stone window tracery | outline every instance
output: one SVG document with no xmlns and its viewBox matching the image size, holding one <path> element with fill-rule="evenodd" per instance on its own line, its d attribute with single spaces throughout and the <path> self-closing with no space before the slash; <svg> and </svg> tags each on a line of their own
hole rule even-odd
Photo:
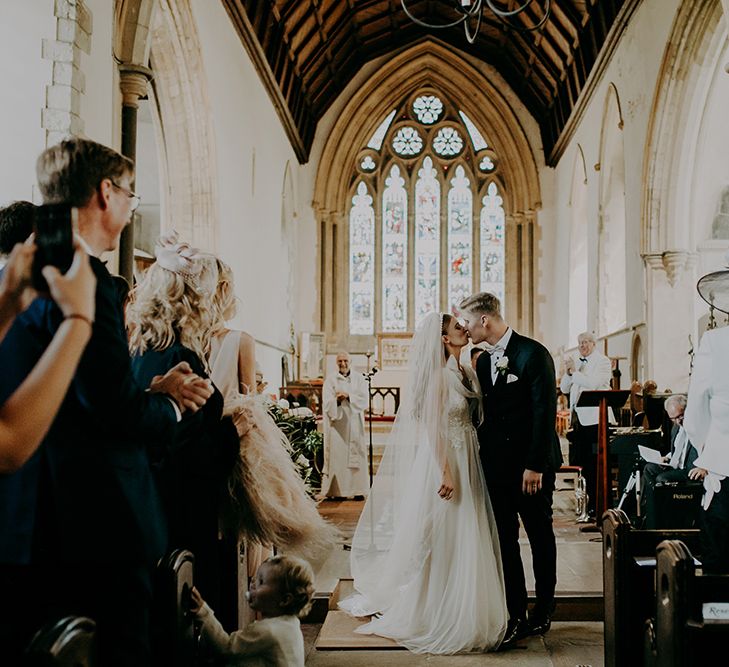
<svg viewBox="0 0 729 667">
<path fill-rule="evenodd" d="M 349 333 L 370 335 L 376 332 L 403 332 L 413 330 L 430 311 L 455 312 L 459 302 L 471 292 L 482 290 L 492 291 L 504 301 L 504 210 L 497 155 L 468 116 L 438 91 L 424 90 L 404 100 L 384 118 L 354 163 L 349 215 Z"/>
</svg>

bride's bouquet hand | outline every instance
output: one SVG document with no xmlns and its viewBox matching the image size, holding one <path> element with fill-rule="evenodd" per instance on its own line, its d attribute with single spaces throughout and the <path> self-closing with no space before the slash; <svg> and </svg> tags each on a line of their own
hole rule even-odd
<svg viewBox="0 0 729 667">
<path fill-rule="evenodd" d="M 439 486 L 438 494 L 443 500 L 448 500 L 452 499 L 454 491 L 454 484 L 450 469 L 447 465 L 443 472 L 442 482 L 440 488 Z"/>
</svg>

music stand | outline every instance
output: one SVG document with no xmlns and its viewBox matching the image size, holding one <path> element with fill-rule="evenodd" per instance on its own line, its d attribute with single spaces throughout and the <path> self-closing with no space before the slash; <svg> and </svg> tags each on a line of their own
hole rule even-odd
<svg viewBox="0 0 729 667">
<path fill-rule="evenodd" d="M 609 481 L 608 436 L 608 408 L 612 409 L 615 414 L 625 403 L 630 395 L 630 390 L 589 390 L 581 393 L 576 407 L 599 407 L 598 432 L 597 470 L 596 515 L 598 522 L 608 507 Z"/>
</svg>

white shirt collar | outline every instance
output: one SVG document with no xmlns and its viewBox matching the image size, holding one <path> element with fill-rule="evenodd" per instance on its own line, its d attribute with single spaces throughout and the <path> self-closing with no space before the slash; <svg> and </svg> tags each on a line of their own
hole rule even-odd
<svg viewBox="0 0 729 667">
<path fill-rule="evenodd" d="M 502 337 L 496 344 L 493 348 L 500 348 L 505 351 L 508 344 L 512 335 L 513 331 L 511 327 L 507 327 L 506 331 Z"/>
</svg>

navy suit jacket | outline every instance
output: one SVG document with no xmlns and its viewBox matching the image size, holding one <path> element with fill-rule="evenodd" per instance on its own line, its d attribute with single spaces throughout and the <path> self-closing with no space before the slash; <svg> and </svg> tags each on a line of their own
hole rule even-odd
<svg viewBox="0 0 729 667">
<path fill-rule="evenodd" d="M 95 321 L 92 334 L 60 410 L 38 451 L 20 471 L 0 478 L 0 563 L 22 564 L 50 559 L 69 564 L 111 562 L 146 564 L 156 562 L 166 548 L 166 526 L 145 449 L 146 441 L 170 439 L 176 422 L 175 410 L 167 397 L 147 392 L 133 377 L 122 311 L 115 285 L 103 263 L 93 256 L 90 263 L 97 278 Z M 15 322 L 0 346 L 0 402 L 6 400 L 28 375 L 52 339 L 63 318 L 61 312 L 50 299 L 38 298 Z"/>
<path fill-rule="evenodd" d="M 524 469 L 540 472 L 555 471 L 561 464 L 562 459 L 555 427 L 557 398 L 554 365 L 550 354 L 542 344 L 513 331 L 504 353 L 508 360 L 507 372 L 497 374 L 496 382 L 492 382 L 490 354 L 484 353 L 477 359 L 477 373 L 484 397 L 484 421 L 478 430 L 481 456 L 486 476 L 490 473 L 498 478 L 514 481 L 522 476 Z M 517 378 L 509 383 L 509 374 Z"/>
<path fill-rule="evenodd" d="M 216 389 L 203 408 L 195 413 L 186 412 L 175 430 L 174 437 L 168 442 L 148 441 L 148 451 L 167 516 L 170 532 L 171 548 L 186 548 L 194 551 L 192 542 L 186 543 L 184 538 L 206 534 L 216 541 L 218 530 L 218 511 L 222 491 L 238 454 L 239 442 L 237 432 L 231 418 L 222 418 L 223 395 Z M 154 376 L 163 374 L 179 362 L 187 362 L 199 377 L 207 377 L 206 371 L 196 354 L 176 341 L 172 346 L 162 351 L 149 350 L 131 361 L 136 378 L 143 385 L 149 384 Z"/>
</svg>

